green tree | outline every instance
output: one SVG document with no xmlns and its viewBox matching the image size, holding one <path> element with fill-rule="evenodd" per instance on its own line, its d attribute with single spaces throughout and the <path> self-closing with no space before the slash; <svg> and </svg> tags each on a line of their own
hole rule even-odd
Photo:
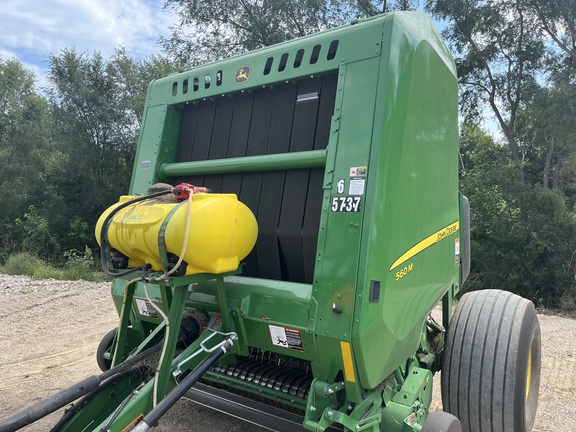
<svg viewBox="0 0 576 432">
<path fill-rule="evenodd" d="M 83 226 L 82 221 L 92 228 L 103 210 L 127 190 L 137 141 L 139 124 L 134 110 L 133 97 L 141 90 L 140 86 L 134 88 L 128 72 L 132 72 L 131 66 L 121 54 L 107 61 L 97 52 L 92 55 L 78 54 L 73 50 L 65 49 L 58 56 L 52 55 L 49 59 L 48 77 L 50 84 L 49 93 L 55 123 L 54 130 L 60 148 L 65 157 L 51 177 L 50 197 L 46 206 L 47 215 L 65 250 L 84 248 L 84 244 L 79 244 L 67 235 L 73 223 L 75 230 Z"/>
<path fill-rule="evenodd" d="M 563 53 L 571 58 L 572 64 L 576 61 L 576 2 L 573 0 L 525 0 L 529 9 L 535 16 L 540 27 L 545 33 Z"/>
<path fill-rule="evenodd" d="M 576 139 L 576 87 L 565 81 L 553 82 L 549 87 L 536 88 L 520 112 L 518 126 L 518 134 L 528 152 L 528 163 L 526 167 L 526 173 L 531 183 L 539 183 L 546 189 L 558 190 L 571 197 L 576 190 L 576 173 L 574 163 L 576 156 L 576 150 L 573 145 Z"/>
<path fill-rule="evenodd" d="M 50 227 L 46 217 L 42 215 L 34 205 L 31 205 L 28 210 L 24 215 L 22 219 L 16 219 L 16 225 L 22 232 L 22 249 L 27 252 L 44 259 L 51 260 L 60 253 L 60 247 L 56 238 Z"/>
<path fill-rule="evenodd" d="M 171 28 L 171 36 L 161 39 L 164 50 L 170 57 L 175 58 L 185 64 L 199 64 L 275 44 L 336 26 L 350 23 L 354 19 L 372 16 L 386 11 L 415 9 L 419 5 L 418 1 L 408 0 L 373 1 L 369 0 L 298 0 L 294 1 L 280 0 L 165 0 L 165 6 L 174 10 L 180 19 L 179 23 Z"/>
<path fill-rule="evenodd" d="M 526 153 L 517 137 L 516 124 L 518 112 L 530 91 L 536 86 L 536 74 L 541 70 L 544 47 L 541 35 L 531 20 L 524 4 L 519 1 L 484 0 L 480 1 L 464 0 L 438 0 L 428 2 L 428 8 L 435 16 L 447 21 L 448 25 L 443 33 L 455 55 L 461 88 L 461 106 L 466 116 L 479 117 L 484 107 L 488 106 L 494 115 L 507 142 L 512 160 L 516 168 L 516 175 L 519 181 L 524 182 L 523 169 Z"/>
<path fill-rule="evenodd" d="M 125 49 L 121 47 L 115 51 L 114 55 L 108 60 L 108 72 L 116 84 L 115 88 L 117 104 L 121 107 L 126 120 L 126 124 L 134 128 L 137 135 L 141 126 L 142 116 L 144 111 L 147 89 L 151 81 L 168 75 L 181 69 L 181 65 L 163 56 L 156 55 L 152 55 L 142 60 L 138 60 L 128 55 Z"/>
<path fill-rule="evenodd" d="M 513 173 L 516 167 L 511 163 L 506 147 L 495 143 L 492 137 L 476 127 L 463 126 L 460 141 L 466 173 L 461 181 L 461 189 L 470 201 L 472 216 L 471 224 L 472 248 L 472 267 L 467 289 L 494 288 L 508 289 L 545 306 L 559 306 L 561 297 L 572 291 L 575 267 L 573 256 L 576 249 L 576 220 L 567 207 L 562 195 L 539 185 L 533 186 L 516 181 Z"/>
<path fill-rule="evenodd" d="M 49 107 L 47 101 L 35 91 L 35 78 L 32 72 L 28 71 L 16 60 L 0 60 L 0 196 L 2 204 L 0 208 L 0 259 L 19 248 L 20 234 L 14 222 L 30 205 L 39 201 L 46 186 L 47 176 L 58 157 L 51 142 Z"/>
<path fill-rule="evenodd" d="M 124 48 L 120 48 L 107 60 L 98 52 L 91 54 L 80 54 L 72 49 L 65 49 L 58 55 L 50 56 L 48 78 L 50 83 L 49 94 L 54 120 L 54 132 L 63 157 L 56 170 L 52 173 L 44 210 L 63 250 L 83 250 L 88 238 L 90 246 L 95 246 L 93 231 L 97 219 L 102 212 L 128 190 L 145 101 L 147 86 L 151 80 L 168 74 L 176 70 L 176 66 L 165 58 L 156 55 L 144 60 L 137 60 L 127 55 Z"/>
</svg>

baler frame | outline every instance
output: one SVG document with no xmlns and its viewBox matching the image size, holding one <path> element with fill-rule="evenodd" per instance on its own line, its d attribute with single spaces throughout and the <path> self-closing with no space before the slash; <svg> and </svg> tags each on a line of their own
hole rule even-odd
<svg viewBox="0 0 576 432">
<path fill-rule="evenodd" d="M 260 235 L 251 254 L 234 271 L 174 276 L 166 265 L 180 250 L 154 246 L 156 237 L 150 242 L 164 265 L 164 273 L 152 273 L 145 264 L 114 278 L 111 293 L 121 320 L 114 339 L 105 338 L 99 352 L 112 371 L 162 343 L 156 374 L 146 365 L 131 369 L 106 388 L 97 388 L 53 430 L 64 432 L 83 430 L 143 431 L 151 427 L 169 404 L 182 394 L 225 411 L 223 399 L 232 400 L 233 414 L 240 416 L 249 396 L 257 399 L 247 418 L 276 430 L 292 431 L 299 418 L 307 431 L 324 431 L 335 427 L 353 431 L 460 431 L 459 417 L 486 418 L 457 402 L 470 389 L 459 385 L 443 386 L 452 413 L 428 414 L 432 399 L 432 376 L 443 367 L 447 350 L 450 380 L 472 370 L 457 368 L 474 352 L 485 358 L 484 346 L 497 345 L 501 327 L 510 330 L 510 346 L 483 362 L 518 364 L 518 375 L 502 396 L 490 394 L 489 411 L 502 399 L 515 400 L 513 422 L 521 430 L 530 430 L 536 408 L 539 371 L 539 330 L 532 304 L 508 293 L 490 292 L 464 296 L 455 316 L 470 313 L 471 320 L 450 328 L 453 305 L 470 270 L 470 213 L 468 201 L 458 190 L 458 93 L 455 63 L 427 15 L 415 12 L 388 14 L 165 77 L 150 84 L 130 189 L 131 195 L 145 194 L 160 182 L 193 184 L 207 187 L 215 193 L 235 194 L 255 214 Z M 137 234 L 118 233 L 143 250 L 149 221 L 144 212 L 134 218 Z M 141 203 L 126 202 L 130 211 L 138 211 L 138 206 L 166 206 L 144 196 Z M 522 341 L 511 336 L 515 330 L 503 324 L 517 318 L 522 322 Z M 132 268 L 131 263 L 143 259 L 139 249 L 137 256 L 126 255 L 113 262 Z M 477 330 L 485 333 L 485 345 L 469 345 Z M 431 311 L 442 302 L 442 325 L 431 318 Z M 273 422 L 263 422 L 262 412 L 275 416 Z M 107 238 L 108 224 L 103 222 L 100 238 Z M 203 331 L 185 332 L 189 323 Z M 186 388 L 202 377 L 197 389 Z M 202 348 L 209 338 L 212 351 Z M 506 304 L 520 305 L 508 311 Z"/>
</svg>

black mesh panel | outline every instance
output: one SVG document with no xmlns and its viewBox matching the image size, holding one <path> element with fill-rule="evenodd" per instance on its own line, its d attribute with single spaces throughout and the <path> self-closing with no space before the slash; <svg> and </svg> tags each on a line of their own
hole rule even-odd
<svg viewBox="0 0 576 432">
<path fill-rule="evenodd" d="M 249 92 L 226 95 L 214 101 L 209 100 L 183 107 L 182 124 L 177 151 L 177 162 L 195 161 L 305 151 L 323 149 L 327 146 L 335 100 L 337 76 L 334 74 L 282 84 Z M 235 193 L 252 211 L 258 220 L 259 234 L 256 247 L 244 261 L 247 275 L 258 277 L 312 283 L 322 201 L 324 168 L 280 171 L 184 177 L 172 180 L 174 184 L 184 181 L 209 188 L 218 193 Z"/>
</svg>

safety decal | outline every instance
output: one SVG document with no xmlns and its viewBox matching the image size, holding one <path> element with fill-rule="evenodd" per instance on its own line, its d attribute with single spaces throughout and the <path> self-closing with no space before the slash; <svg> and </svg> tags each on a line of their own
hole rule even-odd
<svg viewBox="0 0 576 432">
<path fill-rule="evenodd" d="M 456 266 L 460 265 L 460 240 L 461 239 L 457 238 L 455 240 L 455 264 Z"/>
<path fill-rule="evenodd" d="M 361 196 L 355 196 L 353 197 L 349 196 L 340 196 L 336 197 L 332 198 L 331 212 L 359 212 L 360 210 Z"/>
<path fill-rule="evenodd" d="M 365 177 L 367 172 L 367 166 L 360 166 L 356 167 L 350 167 L 350 177 Z"/>
<path fill-rule="evenodd" d="M 145 160 L 140 163 L 140 169 L 149 169 L 151 165 L 151 161 L 149 160 Z"/>
<path fill-rule="evenodd" d="M 412 258 L 416 255 L 433 245 L 458 232 L 459 228 L 459 221 L 456 221 L 434 233 L 424 239 L 409 249 L 393 262 L 389 269 L 391 271 Z"/>
<path fill-rule="evenodd" d="M 367 181 L 363 178 L 352 178 L 354 179 L 350 179 L 349 186 L 349 195 L 363 195 L 364 193 L 365 185 L 365 181 Z"/>
<path fill-rule="evenodd" d="M 247 65 L 243 65 L 237 69 L 235 74 L 234 77 L 234 83 L 237 84 L 242 84 L 248 81 L 250 77 L 251 71 L 251 66 Z"/>
<path fill-rule="evenodd" d="M 148 300 L 142 299 L 136 299 L 136 303 L 138 308 L 139 314 L 146 317 L 156 318 L 158 317 L 158 313 L 156 309 Z"/>
<path fill-rule="evenodd" d="M 303 346 L 301 334 L 299 330 L 291 328 L 272 325 L 269 325 L 269 329 L 272 342 L 273 345 L 296 350 L 303 351 Z"/>
</svg>

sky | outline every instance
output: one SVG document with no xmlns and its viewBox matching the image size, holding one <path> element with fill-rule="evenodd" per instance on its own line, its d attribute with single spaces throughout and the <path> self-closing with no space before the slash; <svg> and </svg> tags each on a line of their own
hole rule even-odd
<svg viewBox="0 0 576 432">
<path fill-rule="evenodd" d="M 58 55 L 63 48 L 75 48 L 78 53 L 100 51 L 105 58 L 113 54 L 114 50 L 120 46 L 124 47 L 129 55 L 140 58 L 161 52 L 159 37 L 168 35 L 170 25 L 176 23 L 177 18 L 173 12 L 162 8 L 162 0 L 0 0 L 0 59 L 17 58 L 25 68 L 35 73 L 37 77 L 37 87 L 44 87 L 46 83 L 45 71 L 48 65 L 47 61 L 50 54 Z"/>
<path fill-rule="evenodd" d="M 170 26 L 177 23 L 178 19 L 174 12 L 162 7 L 163 0 L 0 0 L 0 59 L 15 58 L 36 75 L 36 86 L 39 91 L 47 87 L 46 73 L 48 66 L 48 59 L 51 54 L 57 55 L 65 48 L 75 48 L 77 52 L 91 54 L 98 50 L 106 58 L 112 55 L 115 49 L 121 46 L 125 48 L 128 55 L 141 59 L 149 55 L 161 53 L 160 36 L 169 36 Z M 488 125 L 489 130 L 496 129 Z"/>
</svg>

